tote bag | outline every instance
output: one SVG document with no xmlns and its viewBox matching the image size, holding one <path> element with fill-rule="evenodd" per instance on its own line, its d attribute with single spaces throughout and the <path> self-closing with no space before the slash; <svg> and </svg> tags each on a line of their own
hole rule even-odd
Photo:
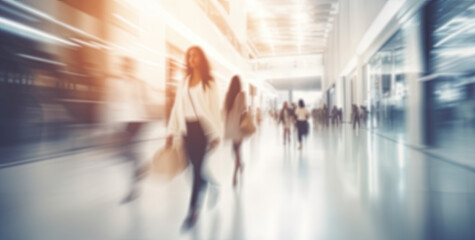
<svg viewBox="0 0 475 240">
<path fill-rule="evenodd" d="M 182 144 L 175 144 L 170 147 L 163 147 L 156 151 L 152 158 L 150 169 L 150 172 L 155 175 L 164 180 L 170 180 L 183 172 L 187 167 L 188 163 L 184 149 Z"/>
<path fill-rule="evenodd" d="M 240 128 L 244 135 L 248 136 L 251 135 L 256 132 L 256 126 L 253 119 L 252 115 L 248 113 L 244 113 L 241 119 L 240 124 Z"/>
</svg>

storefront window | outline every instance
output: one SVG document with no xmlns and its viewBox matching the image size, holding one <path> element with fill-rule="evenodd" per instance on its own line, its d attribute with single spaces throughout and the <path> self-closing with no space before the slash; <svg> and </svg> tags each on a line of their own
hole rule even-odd
<svg viewBox="0 0 475 240">
<path fill-rule="evenodd" d="M 405 73 L 403 72 L 405 62 L 404 55 L 405 46 L 406 46 L 403 36 L 403 30 L 399 30 L 386 43 L 370 60 L 367 67 L 368 72 L 367 76 L 369 96 L 368 106 L 362 106 L 369 109 L 369 115 L 362 117 L 366 126 L 382 133 L 388 134 L 398 139 L 405 139 L 405 128 L 406 100 L 407 96 L 406 91 Z"/>
<path fill-rule="evenodd" d="M 429 102 L 429 117 L 428 122 L 430 126 L 428 135 L 429 143 L 442 151 L 450 148 L 450 152 L 472 157 L 475 152 L 473 145 L 475 138 L 475 32 L 475 3 L 471 1 L 446 1 L 439 0 L 431 2 L 428 6 L 431 26 L 430 56 L 429 67 L 433 78 L 428 82 Z"/>
</svg>

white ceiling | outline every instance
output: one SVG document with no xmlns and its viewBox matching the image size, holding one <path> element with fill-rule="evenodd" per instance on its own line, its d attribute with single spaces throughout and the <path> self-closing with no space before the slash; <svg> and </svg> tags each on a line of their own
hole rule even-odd
<svg viewBox="0 0 475 240">
<path fill-rule="evenodd" d="M 322 53 L 327 45 L 328 32 L 332 29 L 335 16 L 338 11 L 338 0 L 247 0 L 247 18 L 248 40 L 251 47 L 255 52 L 258 58 L 262 57 L 283 56 Z"/>
</svg>

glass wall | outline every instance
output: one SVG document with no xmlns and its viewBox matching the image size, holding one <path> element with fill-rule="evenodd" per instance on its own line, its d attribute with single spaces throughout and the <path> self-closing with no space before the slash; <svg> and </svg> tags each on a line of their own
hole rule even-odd
<svg viewBox="0 0 475 240">
<path fill-rule="evenodd" d="M 428 139 L 430 144 L 443 152 L 449 148 L 451 154 L 459 154 L 458 158 L 473 159 L 475 136 L 475 4 L 474 0 L 446 1 L 439 0 L 431 2 L 428 7 L 429 14 L 430 32 L 429 40 L 430 50 L 429 70 L 432 76 L 427 84 L 429 108 L 428 113 L 429 117 L 428 122 L 429 126 Z"/>
<path fill-rule="evenodd" d="M 367 117 L 362 118 L 366 126 L 378 132 L 386 134 L 397 139 L 405 139 L 405 130 L 406 98 L 407 100 L 405 74 L 403 70 L 405 62 L 404 55 L 405 45 L 406 47 L 403 30 L 398 30 L 370 60 L 367 66 L 367 85 L 369 97 L 368 106 L 369 113 Z"/>
</svg>

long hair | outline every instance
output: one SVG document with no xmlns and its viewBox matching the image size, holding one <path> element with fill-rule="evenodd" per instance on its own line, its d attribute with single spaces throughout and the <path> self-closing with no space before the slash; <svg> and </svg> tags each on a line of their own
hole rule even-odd
<svg viewBox="0 0 475 240">
<path fill-rule="evenodd" d="M 235 99 L 242 89 L 240 80 L 239 76 L 236 75 L 232 77 L 226 96 L 225 101 L 225 108 L 226 112 L 232 111 L 231 110 L 231 109 L 235 100 Z"/>
<path fill-rule="evenodd" d="M 203 50 L 198 46 L 193 46 L 189 48 L 188 49 L 185 56 L 186 68 L 186 72 L 187 76 L 192 76 L 193 70 L 190 65 L 189 62 L 189 56 L 192 50 L 194 50 L 197 52 L 200 59 L 200 66 L 199 68 L 200 72 L 200 76 L 202 80 L 203 89 L 205 89 L 209 86 L 210 82 L 214 80 L 213 76 L 212 78 L 209 62 Z"/>
</svg>

